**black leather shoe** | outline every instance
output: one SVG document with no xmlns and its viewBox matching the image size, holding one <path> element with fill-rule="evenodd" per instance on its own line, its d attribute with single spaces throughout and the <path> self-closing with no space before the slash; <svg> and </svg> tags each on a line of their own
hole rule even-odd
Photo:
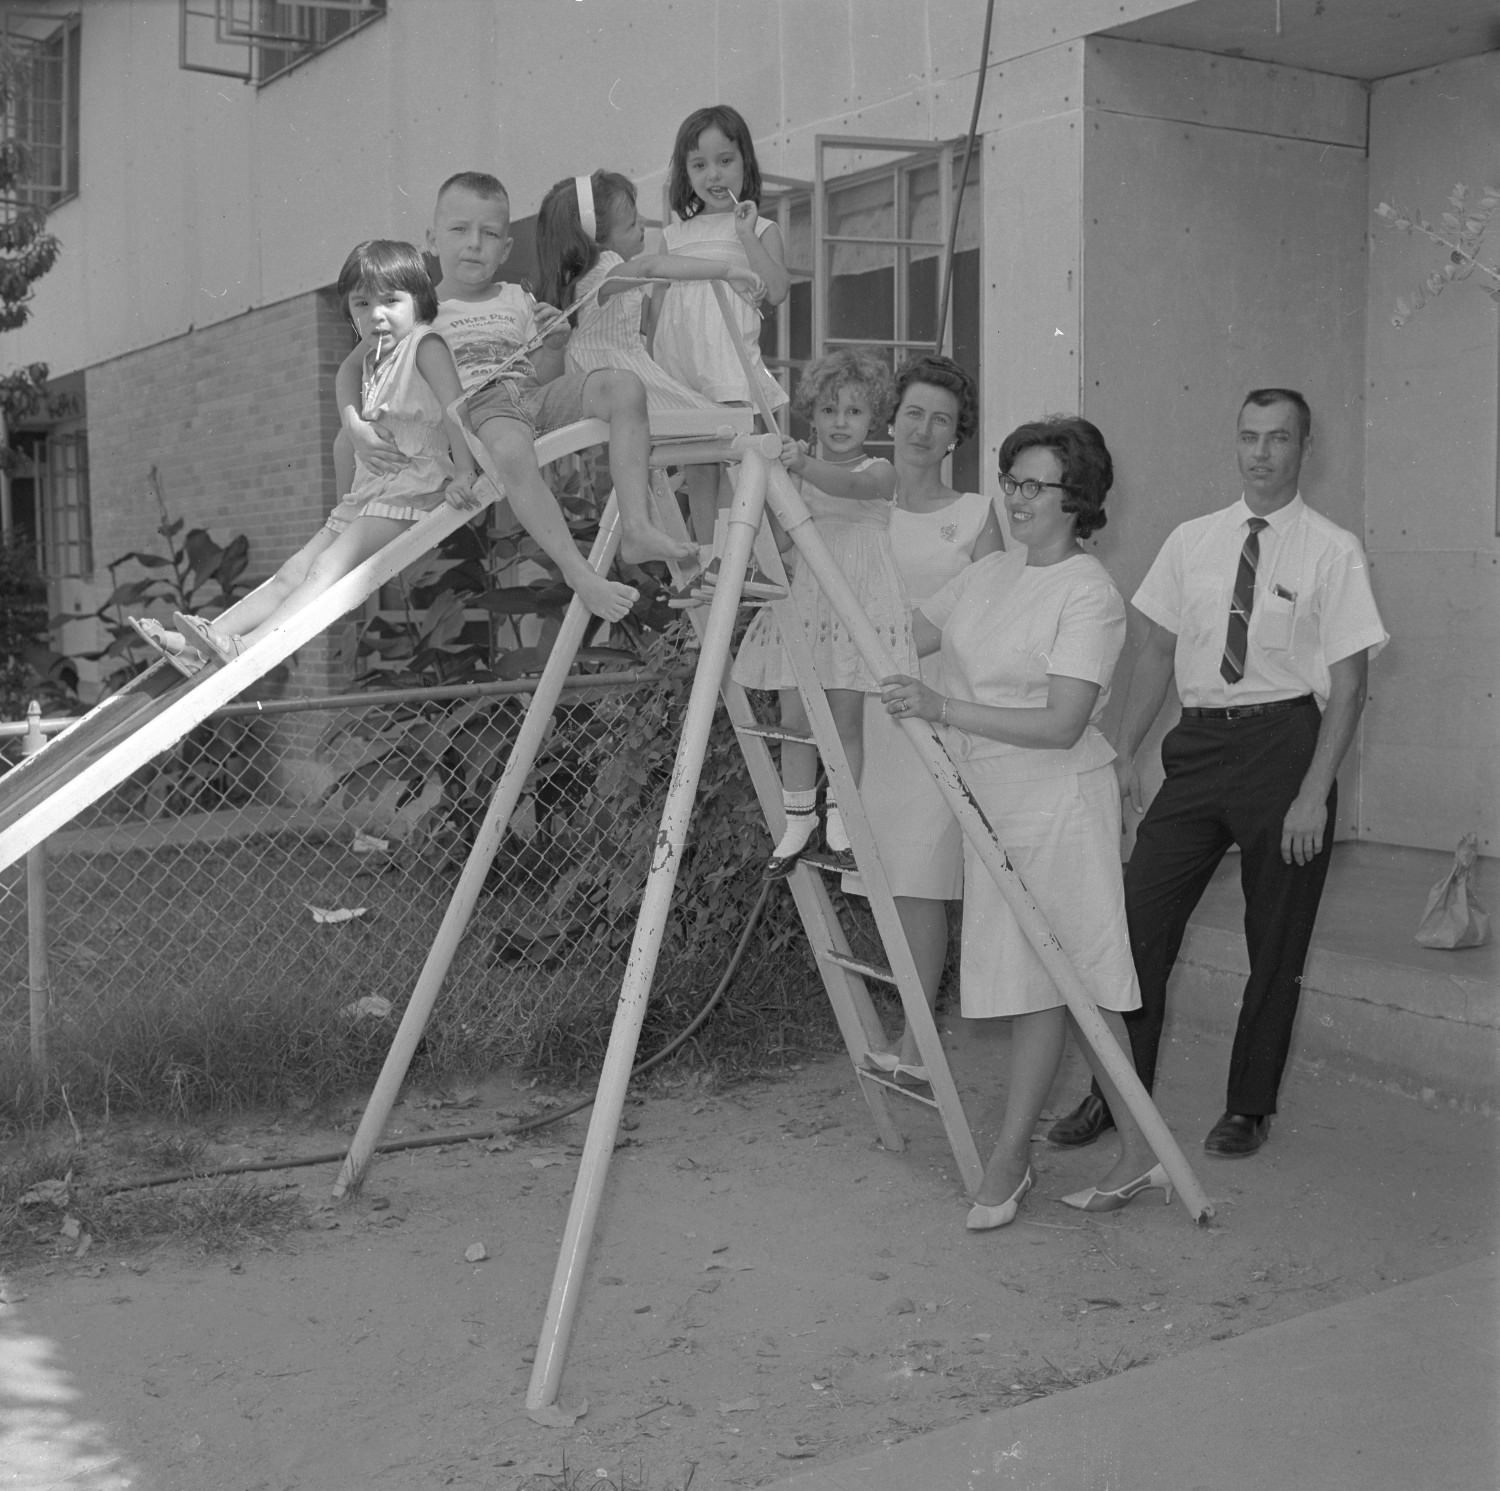
<svg viewBox="0 0 1500 1491">
<path fill-rule="evenodd" d="M 1214 1126 L 1204 1142 L 1204 1151 L 1219 1157 L 1236 1158 L 1254 1155 L 1268 1138 L 1270 1123 L 1269 1115 L 1245 1115 L 1226 1112 Z"/>
<path fill-rule="evenodd" d="M 1106 1103 L 1091 1091 L 1074 1110 L 1056 1122 L 1046 1135 L 1047 1142 L 1060 1147 L 1079 1147 L 1092 1143 L 1108 1130 L 1115 1128 L 1115 1121 Z"/>
</svg>

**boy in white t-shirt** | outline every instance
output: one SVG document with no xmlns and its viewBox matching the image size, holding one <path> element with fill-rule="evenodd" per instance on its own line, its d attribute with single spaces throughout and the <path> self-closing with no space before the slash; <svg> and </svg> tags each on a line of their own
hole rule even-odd
<svg viewBox="0 0 1500 1491">
<path fill-rule="evenodd" d="M 534 437 L 586 417 L 610 423 L 610 466 L 620 510 L 622 561 L 635 564 L 651 560 L 696 560 L 696 546 L 668 535 L 651 523 L 648 494 L 649 429 L 644 387 L 634 373 L 606 368 L 582 376 L 562 371 L 567 326 L 557 311 L 532 300 L 520 286 L 494 282 L 511 249 L 509 196 L 495 176 L 467 171 L 451 177 L 440 187 L 427 245 L 440 261 L 438 329 L 452 350 L 468 400 L 468 420 L 490 457 L 514 514 L 594 615 L 618 621 L 636 600 L 636 589 L 595 573 L 580 552 L 536 463 Z M 341 422 L 369 465 L 394 457 L 378 428 L 359 419 L 357 391 L 339 384 Z M 558 330 L 529 355 L 521 351 L 555 320 Z"/>
</svg>

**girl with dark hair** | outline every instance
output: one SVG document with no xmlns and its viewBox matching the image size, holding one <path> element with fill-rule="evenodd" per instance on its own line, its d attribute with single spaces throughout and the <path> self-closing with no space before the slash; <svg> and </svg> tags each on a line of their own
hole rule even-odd
<svg viewBox="0 0 1500 1491">
<path fill-rule="evenodd" d="M 890 714 L 946 726 L 946 744 L 1019 875 L 1124 1049 L 1129 1050 L 1120 1013 L 1141 1004 L 1125 918 L 1120 856 L 1120 803 L 1111 748 L 1097 727 L 1125 634 L 1125 604 L 1100 562 L 1081 548 L 1080 537 L 1102 526 L 1113 461 L 1097 428 L 1080 418 L 1054 417 L 1019 427 L 1002 443 L 1000 480 L 1017 549 L 978 560 L 918 607 L 912 624 L 919 653 L 941 652 L 943 692 L 907 675 L 884 679 L 883 697 Z M 966 843 L 960 1004 L 965 1017 L 1011 1020 L 1011 1068 L 1001 1129 L 966 1225 L 973 1231 L 1008 1225 L 1035 1181 L 1028 1157 L 1032 1134 L 1062 1058 L 1067 1005 L 981 860 Z M 1106 1079 L 1107 1096 L 1120 1126 L 1122 1157 L 1100 1186 L 1062 1199 L 1090 1211 L 1114 1210 L 1148 1189 L 1171 1187 L 1127 1109 Z"/>
<path fill-rule="evenodd" d="M 628 369 L 642 379 L 650 412 L 715 408 L 713 401 L 670 378 L 651 357 L 642 331 L 646 285 L 651 280 L 723 280 L 753 303 L 766 293 L 759 276 L 746 265 L 668 254 L 644 255 L 645 231 L 638 214 L 634 184 L 618 173 L 602 171 L 557 182 L 543 200 L 536 221 L 541 300 L 566 311 L 575 310 L 576 329 L 566 345 L 567 368 L 580 374 L 606 368 Z"/>
<path fill-rule="evenodd" d="M 429 324 L 437 310 L 436 293 L 416 247 L 387 239 L 360 243 L 346 259 L 337 281 L 341 305 L 361 339 L 345 363 L 359 368 L 362 419 L 380 426 L 408 459 L 396 470 L 380 475 L 356 458 L 354 482 L 320 530 L 237 608 L 232 630 L 196 616 L 175 613 L 176 632 L 147 619 L 131 623 L 145 640 L 186 672 L 195 672 L 209 659 L 228 662 L 271 632 L 287 615 L 303 608 L 424 514 L 445 502 L 469 510 L 482 505 L 473 488 L 477 469 L 459 426 L 445 412 L 464 393 L 451 350 Z"/>
<path fill-rule="evenodd" d="M 722 104 L 692 112 L 678 130 L 670 166 L 669 197 L 676 219 L 664 228 L 665 248 L 669 254 L 701 258 L 753 270 L 765 287 L 765 303 L 774 307 L 786 299 L 790 286 L 779 225 L 758 215 L 761 177 L 748 127 L 736 110 Z M 653 295 L 655 327 L 651 354 L 669 376 L 718 404 L 743 404 L 757 402 L 711 286 L 696 282 L 659 287 Z M 759 318 L 756 305 L 740 296 L 730 302 L 758 391 L 772 411 L 787 403 L 787 395 L 763 364 L 758 342 Z M 695 531 L 702 540 L 714 525 L 722 485 L 714 468 L 699 467 L 689 477 L 689 495 Z M 698 471 L 712 473 L 712 482 L 698 476 Z"/>
</svg>

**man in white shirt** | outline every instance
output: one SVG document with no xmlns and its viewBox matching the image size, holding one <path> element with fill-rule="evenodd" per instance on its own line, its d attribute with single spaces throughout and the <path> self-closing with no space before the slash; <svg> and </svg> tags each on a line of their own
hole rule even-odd
<svg viewBox="0 0 1500 1491">
<path fill-rule="evenodd" d="M 1353 737 L 1365 699 L 1367 662 L 1386 642 L 1359 540 L 1304 504 L 1299 491 L 1300 469 L 1312 443 L 1308 402 L 1293 389 L 1251 391 L 1238 416 L 1238 460 L 1244 496 L 1230 508 L 1183 524 L 1170 535 L 1132 601 L 1149 624 L 1122 713 L 1116 766 L 1123 794 L 1138 813 L 1143 807 L 1136 754 L 1175 680 L 1183 715 L 1161 744 L 1166 778 L 1140 825 L 1125 880 L 1132 949 L 1142 993 L 1142 1010 L 1126 1018 L 1137 1072 L 1148 1089 L 1153 1085 L 1169 977 L 1190 916 L 1230 844 L 1239 845 L 1250 965 L 1231 1057 L 1225 1111 L 1204 1142 L 1208 1153 L 1228 1158 L 1253 1155 L 1266 1140 L 1290 1043 L 1303 969 L 1329 860 L 1336 803 L 1336 772 Z M 1054 1125 L 1047 1138 L 1063 1146 L 1085 1145 L 1115 1124 L 1096 1085 L 1078 1108 Z"/>
</svg>

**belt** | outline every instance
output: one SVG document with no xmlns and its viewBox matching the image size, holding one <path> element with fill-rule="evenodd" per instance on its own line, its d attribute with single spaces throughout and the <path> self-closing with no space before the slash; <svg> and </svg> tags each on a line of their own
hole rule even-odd
<svg viewBox="0 0 1500 1491">
<path fill-rule="evenodd" d="M 1289 699 L 1223 707 L 1185 707 L 1180 711 L 1183 718 L 1201 720 L 1234 720 L 1280 714 L 1294 709 L 1315 705 L 1314 696 L 1309 694 Z"/>
</svg>

